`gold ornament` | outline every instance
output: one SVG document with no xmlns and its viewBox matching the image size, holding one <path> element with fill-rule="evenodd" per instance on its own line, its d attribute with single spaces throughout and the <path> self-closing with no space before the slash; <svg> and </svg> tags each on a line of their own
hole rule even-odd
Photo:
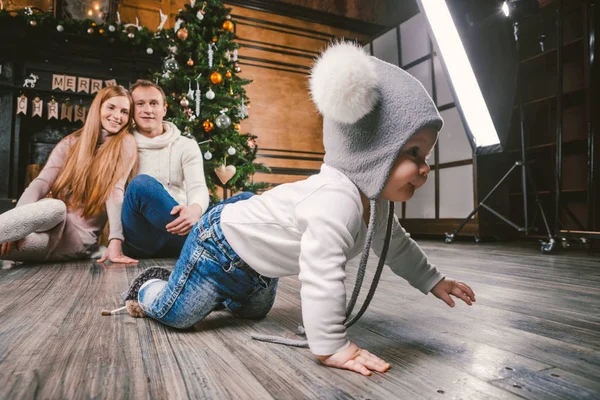
<svg viewBox="0 0 600 400">
<path fill-rule="evenodd" d="M 230 32 L 234 32 L 234 24 L 229 20 L 227 20 L 223 23 L 222 28 L 225 30 Z"/>
<path fill-rule="evenodd" d="M 238 131 L 240 130 L 240 124 L 236 124 L 238 123 L 234 124 L 234 129 Z"/>
<path fill-rule="evenodd" d="M 92 25 L 94 28 L 97 24 L 94 22 L 92 22 L 91 26 Z"/>
<path fill-rule="evenodd" d="M 101 35 L 105 33 L 104 29 L 99 29 L 99 32 Z"/>
<path fill-rule="evenodd" d="M 233 90 L 234 89 L 230 88 L 229 94 L 232 95 L 234 94 Z"/>
<path fill-rule="evenodd" d="M 189 60 L 188 58 L 187 64 L 188 66 L 192 66 L 194 65 L 194 61 L 190 58 Z"/>
<path fill-rule="evenodd" d="M 203 122 L 203 127 L 206 132 L 210 132 L 214 127 L 214 123 L 208 119 Z"/>
<path fill-rule="evenodd" d="M 89 34 L 93 34 L 94 33 L 94 29 L 90 27 L 90 28 L 87 29 L 87 33 Z"/>
<path fill-rule="evenodd" d="M 216 43 L 218 39 L 215 35 L 212 39 L 212 42 L 215 43 Z"/>
<path fill-rule="evenodd" d="M 213 72 L 210 77 L 211 82 L 214 84 L 218 84 L 222 82 L 222 75 L 218 72 Z"/>
<path fill-rule="evenodd" d="M 238 63 L 236 62 L 234 65 L 234 70 L 236 73 L 240 73 L 241 71 L 241 69 Z"/>
<path fill-rule="evenodd" d="M 187 39 L 188 35 L 188 31 L 186 28 L 182 28 L 177 31 L 177 36 L 180 40 L 184 40 Z"/>
<path fill-rule="evenodd" d="M 185 97 L 180 101 L 180 105 L 185 108 L 189 106 L 189 100 Z"/>
<path fill-rule="evenodd" d="M 225 75 L 227 79 L 228 78 L 231 78 L 232 76 L 232 75 L 231 71 L 228 70 Z"/>
<path fill-rule="evenodd" d="M 36 25 L 37 27 L 37 21 L 35 20 L 31 20 L 30 23 L 30 25 L 35 27 Z"/>
</svg>

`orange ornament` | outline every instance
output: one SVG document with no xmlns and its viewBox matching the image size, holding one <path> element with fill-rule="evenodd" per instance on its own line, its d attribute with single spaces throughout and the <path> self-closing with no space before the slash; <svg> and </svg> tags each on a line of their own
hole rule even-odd
<svg viewBox="0 0 600 400">
<path fill-rule="evenodd" d="M 232 76 L 232 75 L 231 71 L 228 70 L 225 75 L 227 79 L 228 78 L 231 78 Z"/>
<path fill-rule="evenodd" d="M 214 123 L 208 119 L 203 122 L 203 127 L 206 132 L 210 132 L 214 127 Z"/>
<path fill-rule="evenodd" d="M 223 23 L 222 28 L 225 30 L 230 32 L 234 32 L 234 24 L 229 20 L 227 20 Z"/>
<path fill-rule="evenodd" d="M 182 28 L 177 31 L 177 36 L 180 40 L 184 40 L 187 39 L 188 35 L 188 31 L 186 28 Z"/>
<path fill-rule="evenodd" d="M 212 42 L 215 43 L 219 40 L 218 39 L 215 35 L 212 39 Z"/>
<path fill-rule="evenodd" d="M 210 77 L 211 82 L 214 84 L 218 84 L 222 82 L 222 75 L 218 72 L 213 72 Z"/>
<path fill-rule="evenodd" d="M 192 66 L 194 65 L 194 61 L 190 58 L 189 60 L 188 58 L 187 64 L 188 66 Z"/>
</svg>

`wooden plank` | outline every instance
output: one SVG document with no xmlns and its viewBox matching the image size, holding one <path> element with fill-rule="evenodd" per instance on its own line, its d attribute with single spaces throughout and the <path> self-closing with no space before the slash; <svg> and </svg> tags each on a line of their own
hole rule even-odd
<svg viewBox="0 0 600 400">
<path fill-rule="evenodd" d="M 492 382 L 492 384 L 496 385 L 523 397 L 530 399 L 597 399 L 600 392 L 600 384 L 597 379 L 595 380 L 586 379 L 557 368 L 550 369 L 533 373 L 527 372 L 523 372 L 509 378 Z"/>
<path fill-rule="evenodd" d="M 432 296 L 424 296 L 385 268 L 380 286 L 369 310 L 350 332 L 351 339 L 393 364 L 389 372 L 368 377 L 322 366 L 309 351 L 250 340 L 251 332 L 291 336 L 301 320 L 299 281 L 293 277 L 282 279 L 275 306 L 264 321 L 237 320 L 227 312 L 216 312 L 190 330 L 174 330 L 149 319 L 133 319 L 126 315 L 100 317 L 99 310 L 120 306 L 120 294 L 142 269 L 152 266 L 174 267 L 174 259 L 143 260 L 138 266 L 102 266 L 90 261 L 20 266 L 0 272 L 0 398 L 79 398 L 83 397 L 132 398 L 311 398 L 439 398 L 443 396 L 467 398 L 599 398 L 597 378 L 600 374 L 600 333 L 596 326 L 599 294 L 592 288 L 600 267 L 595 254 L 569 253 L 569 257 L 537 254 L 537 246 L 493 244 L 476 245 L 459 243 L 448 246 L 438 242 L 424 242 L 423 246 L 433 262 L 443 265 L 444 273 L 472 282 L 479 301 L 472 307 L 460 305 L 451 310 Z M 356 274 L 356 261 L 347 264 L 348 287 Z M 373 271 L 369 270 L 364 281 L 369 281 Z"/>
</svg>

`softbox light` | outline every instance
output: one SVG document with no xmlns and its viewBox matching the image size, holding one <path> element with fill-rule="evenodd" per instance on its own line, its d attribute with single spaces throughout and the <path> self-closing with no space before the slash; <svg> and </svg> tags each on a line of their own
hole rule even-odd
<svg viewBox="0 0 600 400">
<path fill-rule="evenodd" d="M 517 89 L 518 65 L 517 49 L 511 20 L 505 16 L 502 10 L 502 2 L 491 0 L 417 0 L 421 12 L 425 15 L 440 55 L 469 138 L 475 154 L 484 154 L 500 152 L 506 149 L 510 123 Z"/>
</svg>

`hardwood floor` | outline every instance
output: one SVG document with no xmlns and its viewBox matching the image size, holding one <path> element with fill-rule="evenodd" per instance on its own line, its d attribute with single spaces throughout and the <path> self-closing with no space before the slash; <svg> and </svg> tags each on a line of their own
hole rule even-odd
<svg viewBox="0 0 600 400">
<path fill-rule="evenodd" d="M 488 399 L 524 398 L 535 399 L 600 399 L 600 254 L 571 251 L 555 255 L 542 255 L 534 244 L 476 244 L 423 241 L 422 245 L 434 264 L 447 275 L 468 282 L 476 292 L 477 302 L 472 308 L 460 303 L 452 310 L 431 295 L 425 296 L 386 269 L 371 307 L 349 333 L 353 340 L 392 364 L 390 371 L 369 377 L 321 366 L 307 350 L 257 342 L 250 338 L 251 333 L 274 334 L 292 337 L 301 321 L 298 280 L 290 278 L 281 280 L 277 301 L 270 315 L 262 321 L 237 320 L 225 312 L 216 312 L 190 330 L 176 331 L 148 319 L 131 319 L 126 313 L 103 318 L 99 311 L 120 307 L 120 295 L 141 269 L 154 265 L 173 266 L 174 260 L 145 260 L 137 266 L 103 266 L 90 262 L 20 266 L 0 271 L 0 399 L 69 398 L 314 399 Z M 357 267 L 354 261 L 348 268 L 350 291 Z"/>
</svg>

